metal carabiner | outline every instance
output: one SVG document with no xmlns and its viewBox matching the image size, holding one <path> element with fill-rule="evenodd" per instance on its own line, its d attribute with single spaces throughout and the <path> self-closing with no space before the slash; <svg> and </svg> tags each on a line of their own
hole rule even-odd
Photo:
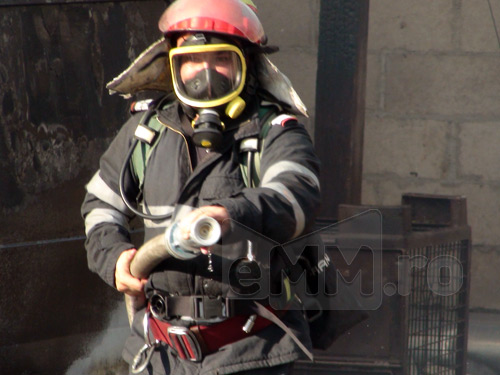
<svg viewBox="0 0 500 375">
<path fill-rule="evenodd" d="M 142 372 L 146 368 L 150 361 L 154 351 L 161 343 L 158 339 L 151 343 L 149 332 L 149 318 L 150 312 L 146 311 L 143 319 L 143 323 L 144 337 L 145 343 L 143 347 L 139 351 L 134 358 L 131 367 L 131 372 L 134 374 L 138 374 Z"/>
<path fill-rule="evenodd" d="M 156 343 L 150 344 L 146 343 L 139 351 L 135 357 L 134 356 L 133 362 L 131 366 L 131 370 L 133 374 L 138 374 L 145 370 L 151 359 L 153 353 L 156 348 L 159 344 L 159 341 L 154 342 Z"/>
</svg>

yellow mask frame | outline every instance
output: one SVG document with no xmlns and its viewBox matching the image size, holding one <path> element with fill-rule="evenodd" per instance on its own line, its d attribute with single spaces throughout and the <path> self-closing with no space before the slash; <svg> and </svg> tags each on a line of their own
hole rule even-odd
<svg viewBox="0 0 500 375">
<path fill-rule="evenodd" d="M 241 50 L 234 45 L 223 43 L 218 44 L 198 45 L 174 47 L 170 49 L 169 54 L 170 69 L 173 83 L 174 90 L 178 98 L 184 103 L 192 107 L 199 108 L 214 108 L 230 102 L 239 96 L 245 85 L 247 68 L 245 58 Z M 240 81 L 234 90 L 225 96 L 216 99 L 208 100 L 199 100 L 191 98 L 185 95 L 183 91 L 179 88 L 182 83 L 178 81 L 181 79 L 176 71 L 176 65 L 174 62 L 175 57 L 181 55 L 201 53 L 220 52 L 234 52 L 239 58 L 241 66 L 241 76 Z"/>
</svg>

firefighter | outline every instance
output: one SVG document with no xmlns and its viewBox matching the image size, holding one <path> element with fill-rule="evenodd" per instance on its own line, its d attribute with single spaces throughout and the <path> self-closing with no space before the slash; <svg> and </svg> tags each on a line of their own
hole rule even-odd
<svg viewBox="0 0 500 375">
<path fill-rule="evenodd" d="M 145 111 L 137 112 L 126 122 L 101 158 L 99 169 L 86 187 L 87 193 L 82 208 L 87 238 L 88 267 L 118 291 L 144 300 L 144 305 L 135 315 L 123 354 L 133 373 L 152 374 L 289 374 L 294 362 L 311 348 L 308 325 L 301 311 L 284 306 L 280 311 L 261 298 L 258 304 L 251 298 L 230 298 L 228 292 L 241 289 L 228 288 L 231 279 L 223 276 L 226 255 L 252 263 L 254 255 L 266 258 L 269 246 L 259 247 L 255 236 L 281 243 L 297 238 L 311 229 L 319 206 L 319 163 L 307 132 L 294 115 L 301 112 L 292 88 L 281 82 L 272 89 L 262 69 L 275 72 L 267 57 L 266 36 L 252 2 L 239 0 L 176 0 L 161 16 L 159 26 L 164 38 L 160 44 L 164 61 L 173 91 L 152 101 Z M 129 223 L 136 215 L 143 218 L 146 241 L 163 232 L 174 222 L 179 223 L 184 237 L 189 239 L 191 224 L 202 215 L 211 217 L 221 224 L 223 240 L 190 259 L 169 258 L 156 267 L 146 279 L 135 278 L 130 272 L 130 264 L 137 251 L 131 240 Z M 258 172 L 261 181 L 252 186 L 253 177 L 246 176 L 241 167 L 241 146 L 248 139 L 257 139 L 260 164 Z M 151 136 L 139 167 L 133 156 L 136 148 L 134 138 L 143 127 Z M 241 228 L 254 236 L 254 242 L 241 238 Z"/>
</svg>

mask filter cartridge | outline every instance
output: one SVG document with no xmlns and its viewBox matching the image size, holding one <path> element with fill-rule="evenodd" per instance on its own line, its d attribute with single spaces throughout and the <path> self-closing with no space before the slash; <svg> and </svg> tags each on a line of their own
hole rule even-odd
<svg viewBox="0 0 500 375">
<path fill-rule="evenodd" d="M 194 131 L 193 140 L 196 145 L 201 147 L 217 149 L 222 143 L 222 131 L 225 129 L 218 113 L 212 109 L 202 109 L 192 124 Z"/>
</svg>

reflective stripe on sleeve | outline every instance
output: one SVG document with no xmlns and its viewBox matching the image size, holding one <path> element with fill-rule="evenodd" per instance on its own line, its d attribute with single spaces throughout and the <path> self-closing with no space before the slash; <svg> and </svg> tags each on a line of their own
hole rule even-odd
<svg viewBox="0 0 500 375">
<path fill-rule="evenodd" d="M 295 234 L 294 232 L 293 238 L 294 238 L 300 235 L 304 229 L 305 225 L 305 215 L 303 211 L 298 202 L 293 194 L 284 184 L 277 182 L 269 182 L 261 185 L 261 187 L 272 189 L 280 194 L 287 200 L 292 207 L 296 223 Z"/>
<path fill-rule="evenodd" d="M 88 213 L 85 218 L 85 232 L 87 236 L 95 226 L 102 223 L 106 223 L 117 224 L 122 226 L 128 229 L 128 222 L 126 216 L 118 211 L 112 209 L 104 208 L 95 208 Z"/>
<path fill-rule="evenodd" d="M 114 207 L 118 210 L 123 213 L 128 213 L 129 211 L 122 199 L 121 196 L 114 192 L 104 181 L 100 176 L 98 171 L 91 180 L 86 186 L 87 191 L 95 196 L 102 201 Z"/>
<path fill-rule="evenodd" d="M 261 183 L 262 184 L 268 183 L 280 174 L 286 172 L 292 172 L 303 176 L 308 178 L 314 186 L 320 189 L 320 185 L 318 177 L 309 169 L 302 165 L 298 163 L 290 161 L 280 161 L 268 167 L 262 178 Z"/>
</svg>

